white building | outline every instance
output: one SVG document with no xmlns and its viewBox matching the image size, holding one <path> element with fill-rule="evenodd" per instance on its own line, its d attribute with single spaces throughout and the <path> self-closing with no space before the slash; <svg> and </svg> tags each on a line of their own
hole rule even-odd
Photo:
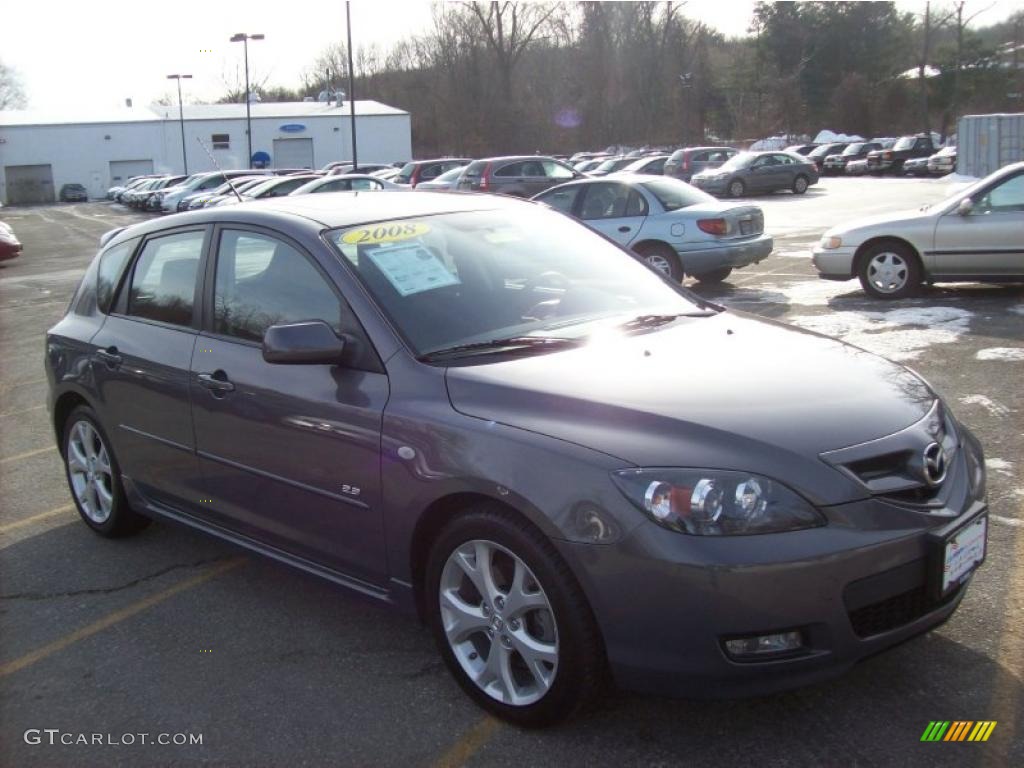
<svg viewBox="0 0 1024 768">
<path fill-rule="evenodd" d="M 210 155 L 223 170 L 247 168 L 246 104 L 185 105 L 184 110 L 184 158 L 178 105 L 115 109 L 105 113 L 79 116 L 33 111 L 0 111 L 0 200 L 6 203 L 52 202 L 63 183 L 83 183 L 91 197 L 103 197 L 107 189 L 133 175 L 155 173 L 185 173 L 189 173 L 216 169 Z M 351 127 L 348 102 L 330 104 L 321 102 L 251 103 L 252 155 L 272 168 L 318 168 L 330 161 L 351 159 Z M 358 161 L 388 163 L 411 159 L 411 126 L 409 113 L 374 101 L 355 100 Z"/>
</svg>

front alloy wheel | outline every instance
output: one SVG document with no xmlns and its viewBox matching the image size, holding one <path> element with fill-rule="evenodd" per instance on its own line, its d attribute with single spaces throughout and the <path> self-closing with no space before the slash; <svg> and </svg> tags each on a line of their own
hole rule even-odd
<svg viewBox="0 0 1024 768">
<path fill-rule="evenodd" d="M 587 599 L 570 568 L 549 539 L 533 525 L 502 505 L 482 502 L 451 520 L 432 543 L 424 576 L 426 616 L 444 662 L 465 693 L 479 706 L 495 716 L 525 727 L 546 726 L 565 719 L 596 698 L 607 677 L 607 664 L 601 635 Z"/>
<path fill-rule="evenodd" d="M 550 688 L 557 673 L 559 651 L 557 629 L 549 600 L 529 567 L 511 551 L 492 541 L 471 540 L 452 552 L 442 572 L 439 594 L 442 623 L 452 652 L 466 674 L 484 693 L 499 702 L 515 706 L 524 706 L 537 702 Z"/>
</svg>

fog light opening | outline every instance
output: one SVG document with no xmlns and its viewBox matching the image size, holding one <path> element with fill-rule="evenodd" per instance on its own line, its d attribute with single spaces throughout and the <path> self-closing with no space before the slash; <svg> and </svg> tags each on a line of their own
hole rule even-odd
<svg viewBox="0 0 1024 768">
<path fill-rule="evenodd" d="M 784 632 L 750 636 L 728 639 L 724 641 L 725 650 L 729 656 L 739 660 L 757 660 L 789 655 L 806 650 L 803 633 L 798 630 Z"/>
</svg>

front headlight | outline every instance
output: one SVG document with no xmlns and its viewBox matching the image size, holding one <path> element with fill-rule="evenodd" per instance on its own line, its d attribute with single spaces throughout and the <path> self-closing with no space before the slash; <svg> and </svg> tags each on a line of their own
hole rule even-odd
<svg viewBox="0 0 1024 768">
<path fill-rule="evenodd" d="M 826 236 L 821 239 L 820 246 L 821 248 L 827 250 L 836 249 L 842 246 L 842 239 L 837 236 Z"/>
<path fill-rule="evenodd" d="M 739 535 L 768 533 L 797 530 L 825 525 L 825 519 L 807 501 L 780 483 L 759 475 L 733 471 L 693 469 L 628 469 L 611 473 L 613 480 L 626 497 L 658 524 L 679 532 L 698 535 Z"/>
</svg>

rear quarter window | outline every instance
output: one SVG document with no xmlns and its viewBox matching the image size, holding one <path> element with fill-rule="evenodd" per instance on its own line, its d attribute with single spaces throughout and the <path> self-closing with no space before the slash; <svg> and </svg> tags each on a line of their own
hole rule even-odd
<svg viewBox="0 0 1024 768">
<path fill-rule="evenodd" d="M 97 275 L 96 296 L 96 304 L 102 313 L 109 313 L 116 290 L 127 263 L 135 249 L 138 240 L 133 240 L 113 246 L 104 251 L 100 257 Z"/>
</svg>

